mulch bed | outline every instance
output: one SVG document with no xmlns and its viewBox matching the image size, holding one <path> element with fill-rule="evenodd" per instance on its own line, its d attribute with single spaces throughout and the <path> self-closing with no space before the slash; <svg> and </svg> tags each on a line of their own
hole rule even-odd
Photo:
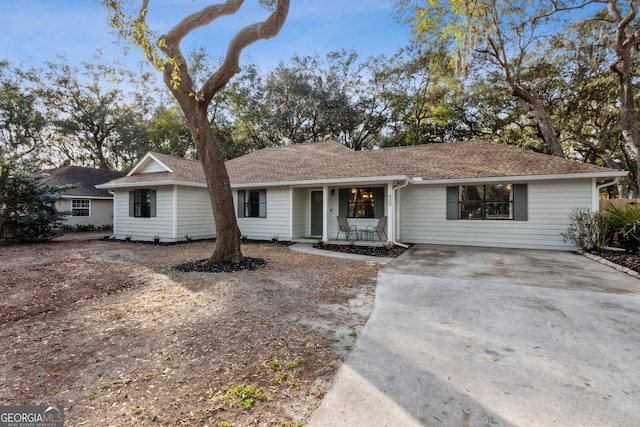
<svg viewBox="0 0 640 427">
<path fill-rule="evenodd" d="M 600 251 L 592 251 L 592 253 L 601 257 L 609 261 L 627 268 L 640 273 L 640 253 L 636 252 L 628 252 L 616 251 L 602 250 Z"/>
<path fill-rule="evenodd" d="M 254 270 L 266 266 L 266 261 L 261 258 L 257 258 L 245 257 L 240 263 L 230 262 L 208 263 L 208 259 L 203 259 L 191 262 L 183 263 L 173 267 L 173 269 L 182 272 L 198 272 L 221 273 L 228 273 L 245 270 Z"/>
<path fill-rule="evenodd" d="M 367 246 L 345 245 L 324 244 L 320 245 L 317 244 L 312 247 L 319 249 L 345 253 L 379 257 L 390 257 L 394 258 L 399 256 L 406 251 L 406 248 L 395 246 L 388 249 L 384 246 Z"/>
</svg>

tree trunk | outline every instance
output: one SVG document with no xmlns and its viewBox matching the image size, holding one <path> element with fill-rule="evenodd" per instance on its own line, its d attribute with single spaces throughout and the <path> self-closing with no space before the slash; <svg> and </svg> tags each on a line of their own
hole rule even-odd
<svg viewBox="0 0 640 427">
<path fill-rule="evenodd" d="M 630 49 L 625 49 L 621 46 L 617 53 L 619 58 L 618 62 L 611 67 L 618 77 L 621 106 L 621 122 L 622 136 L 627 146 L 634 154 L 636 159 L 640 159 L 640 133 L 637 128 L 631 68 L 632 66 L 632 61 Z M 640 161 L 637 161 L 636 172 L 636 177 L 640 177 Z M 636 190 L 640 190 L 640 182 L 635 181 Z"/>
<path fill-rule="evenodd" d="M 207 186 L 213 209 L 216 231 L 216 244 L 213 252 L 209 259 L 209 263 L 214 263 L 224 261 L 239 262 L 243 260 L 243 255 L 241 251 L 241 234 L 236 219 L 232 192 L 220 145 L 216 138 L 208 120 L 206 105 L 199 105 L 196 110 L 196 116 L 192 131 L 198 154 L 203 167 L 207 182 Z"/>
<path fill-rule="evenodd" d="M 632 72 L 633 66 L 632 53 L 636 46 L 640 29 L 634 28 L 633 23 L 638 11 L 638 0 L 629 1 L 629 9 L 623 17 L 617 0 L 608 0 L 608 7 L 616 25 L 616 37 L 614 48 L 616 55 L 616 62 L 611 65 L 611 70 L 617 75 L 618 79 L 621 107 L 621 126 L 623 139 L 626 145 L 634 154 L 637 161 L 635 186 L 640 190 L 640 133 L 637 125 Z"/>
<path fill-rule="evenodd" d="M 564 158 L 566 157 L 557 136 L 551 119 L 542 105 L 529 91 L 518 84 L 511 84 L 512 92 L 513 95 L 525 103 L 530 108 L 529 115 L 537 121 L 539 131 L 543 139 L 547 145 L 552 155 L 557 157 Z"/>
<path fill-rule="evenodd" d="M 636 159 L 640 159 L 640 136 L 635 121 L 635 109 L 633 99 L 630 72 L 628 77 L 620 77 L 621 97 L 621 125 L 623 138 L 626 144 L 634 154 Z M 640 161 L 637 161 L 636 170 L 636 177 L 640 177 Z M 635 181 L 636 191 L 640 191 L 640 181 L 638 180 Z"/>
</svg>

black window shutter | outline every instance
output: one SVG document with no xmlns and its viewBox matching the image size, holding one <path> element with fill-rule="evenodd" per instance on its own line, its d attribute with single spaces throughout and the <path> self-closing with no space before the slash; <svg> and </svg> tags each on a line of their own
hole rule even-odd
<svg viewBox="0 0 640 427">
<path fill-rule="evenodd" d="M 528 184 L 514 184 L 514 220 L 519 221 L 528 221 Z"/>
<path fill-rule="evenodd" d="M 150 190 L 150 217 L 156 217 L 157 205 L 156 190 Z"/>
<path fill-rule="evenodd" d="M 375 219 L 384 216 L 385 204 L 385 187 L 375 187 L 374 190 L 375 215 Z"/>
<path fill-rule="evenodd" d="M 134 217 L 135 215 L 135 207 L 134 209 L 135 202 L 134 195 L 134 191 L 129 191 L 129 215 L 130 217 Z"/>
<path fill-rule="evenodd" d="M 239 218 L 243 218 L 244 216 L 245 195 L 245 191 L 243 190 L 238 190 L 238 199 L 237 203 L 238 203 L 237 209 L 238 213 L 237 217 Z"/>
<path fill-rule="evenodd" d="M 266 209 L 267 205 L 266 196 L 266 190 L 262 189 L 264 190 L 259 190 L 259 217 L 261 218 L 265 218 L 267 217 L 267 213 Z"/>
<path fill-rule="evenodd" d="M 344 217 L 348 216 L 348 209 L 347 205 L 348 199 L 348 195 L 349 189 L 344 188 L 340 188 L 342 189 L 339 189 L 339 216 L 343 216 Z"/>
<path fill-rule="evenodd" d="M 459 219 L 458 214 L 458 187 L 446 187 L 446 209 L 447 207 L 446 218 L 448 220 L 455 220 Z"/>
</svg>

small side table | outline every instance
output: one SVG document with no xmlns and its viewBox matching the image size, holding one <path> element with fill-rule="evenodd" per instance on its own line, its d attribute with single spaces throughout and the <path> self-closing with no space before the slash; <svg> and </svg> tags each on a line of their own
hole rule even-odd
<svg viewBox="0 0 640 427">
<path fill-rule="evenodd" d="M 364 230 L 360 229 L 362 230 L 358 230 L 359 236 L 359 240 L 370 240 L 369 235 L 372 234 L 369 230 Z"/>
</svg>

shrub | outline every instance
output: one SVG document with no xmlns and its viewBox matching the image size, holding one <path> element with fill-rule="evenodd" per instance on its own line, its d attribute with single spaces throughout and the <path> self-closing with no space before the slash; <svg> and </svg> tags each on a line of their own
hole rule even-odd
<svg viewBox="0 0 640 427">
<path fill-rule="evenodd" d="M 62 232 L 64 217 L 68 214 L 56 211 L 55 204 L 60 198 L 59 193 L 66 187 L 55 187 L 37 184 L 37 177 L 24 174 L 15 174 L 5 165 L 0 165 L 0 240 L 26 242 L 49 240 Z"/>
<path fill-rule="evenodd" d="M 637 250 L 640 244 L 640 207 L 636 205 L 630 205 L 619 206 L 612 204 L 605 209 L 605 221 L 613 232 L 617 233 L 619 242 L 626 250 L 633 251 Z"/>
<path fill-rule="evenodd" d="M 570 215 L 570 223 L 567 231 L 562 234 L 564 242 L 571 241 L 575 243 L 580 249 L 585 250 L 599 249 L 607 245 L 608 241 L 608 226 L 602 214 L 594 212 L 587 208 L 575 208 Z"/>
<path fill-rule="evenodd" d="M 223 387 L 224 394 L 223 399 L 233 405 L 242 407 L 246 409 L 250 409 L 256 401 L 262 401 L 268 399 L 262 388 L 258 388 L 257 386 L 244 382 L 241 384 L 231 386 Z"/>
</svg>

